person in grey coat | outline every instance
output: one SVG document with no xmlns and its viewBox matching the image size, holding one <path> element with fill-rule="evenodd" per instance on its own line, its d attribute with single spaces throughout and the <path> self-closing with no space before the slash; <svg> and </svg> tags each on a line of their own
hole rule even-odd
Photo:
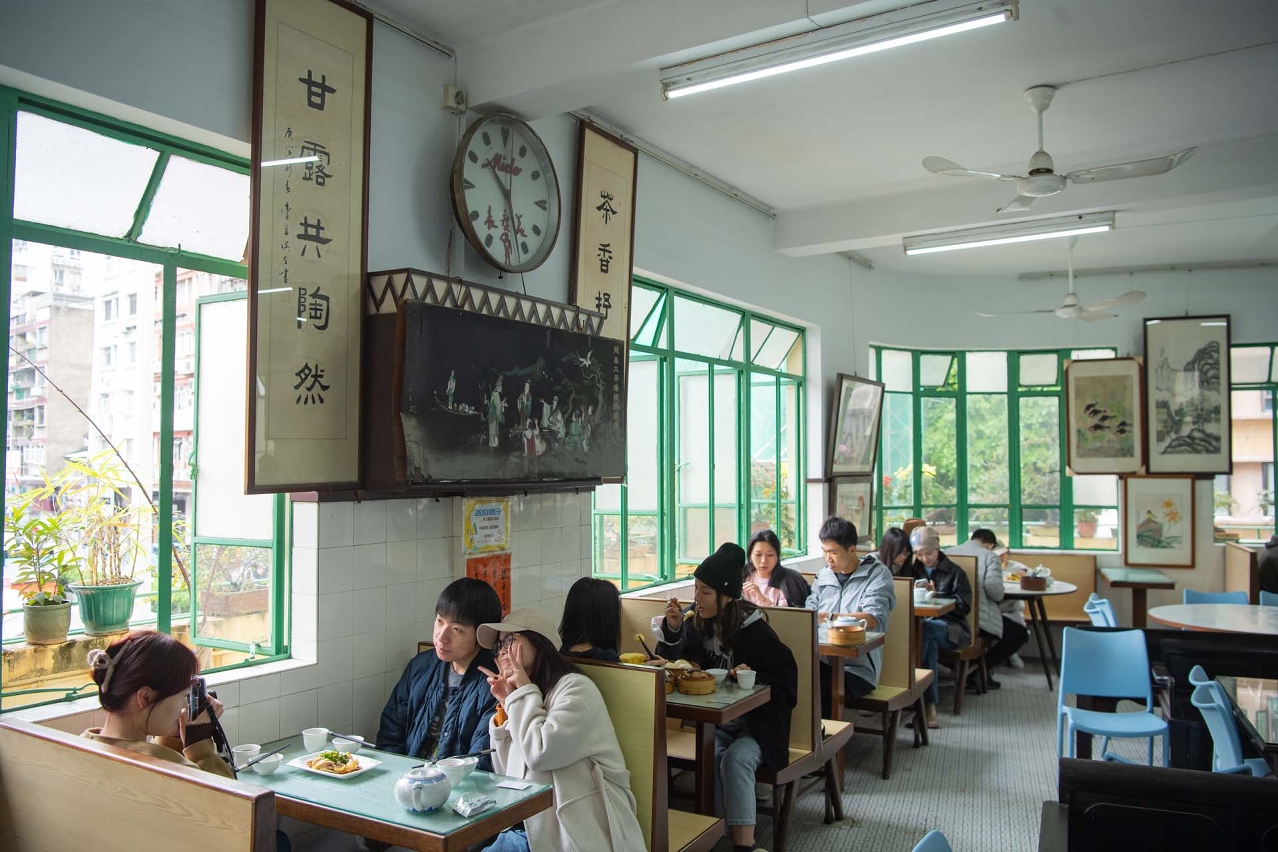
<svg viewBox="0 0 1278 852">
<path fill-rule="evenodd" d="M 805 603 L 806 608 L 817 611 L 820 622 L 841 615 L 864 619 L 869 630 L 885 631 L 888 617 L 896 602 L 891 571 L 872 553 L 859 560 L 856 553 L 857 535 L 855 525 L 844 519 L 832 516 L 824 522 L 818 534 L 827 565 L 818 572 Z M 853 701 L 873 691 L 878 683 L 882 660 L 882 648 L 877 648 L 866 654 L 844 661 L 845 701 Z M 820 673 L 823 719 L 830 716 L 830 666 L 822 660 Z"/>
<path fill-rule="evenodd" d="M 996 536 L 991 530 L 980 528 L 973 531 L 969 542 L 945 550 L 946 556 L 961 555 L 975 556 L 977 560 L 977 572 L 984 599 L 979 609 L 979 632 L 990 641 L 986 654 L 986 663 L 990 673 L 987 682 L 990 689 L 999 689 L 1002 685 L 991 676 L 993 667 L 1006 661 L 1028 640 L 1028 633 L 1023 624 L 1018 624 L 1003 614 L 1000 606 L 1005 596 L 1001 559 L 995 551 L 1000 546 Z M 968 680 L 968 688 L 975 689 L 979 674 L 973 673 Z"/>
</svg>

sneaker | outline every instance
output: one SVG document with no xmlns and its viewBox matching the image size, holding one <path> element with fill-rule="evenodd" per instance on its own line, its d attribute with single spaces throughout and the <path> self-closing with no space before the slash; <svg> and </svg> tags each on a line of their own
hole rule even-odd
<svg viewBox="0 0 1278 852">
<path fill-rule="evenodd" d="M 1013 654 L 1007 661 L 1009 666 L 1015 669 L 1024 669 L 1026 665 L 1023 659 L 1017 654 Z"/>
</svg>

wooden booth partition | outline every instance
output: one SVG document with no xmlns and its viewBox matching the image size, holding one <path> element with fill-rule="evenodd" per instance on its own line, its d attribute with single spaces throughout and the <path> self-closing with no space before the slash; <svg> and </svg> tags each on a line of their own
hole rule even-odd
<svg viewBox="0 0 1278 852">
<path fill-rule="evenodd" d="M 649 648 L 656 654 L 655 639 L 651 631 L 652 617 L 663 616 L 666 603 L 665 599 L 636 598 L 622 597 L 621 602 L 621 635 L 620 652 L 625 653 L 643 653 L 643 648 L 635 638 L 636 634 L 642 635 Z"/>
<path fill-rule="evenodd" d="M 1020 562 L 1030 567 L 1045 566 L 1050 568 L 1052 578 L 1073 584 L 1078 587 L 1076 592 L 1064 595 L 1049 595 L 1042 597 L 1048 621 L 1054 623 L 1090 623 L 1090 618 L 1083 608 L 1090 595 L 1096 591 L 1096 559 L 1094 555 L 1086 554 L 1046 553 L 1036 551 L 1012 551 L 1008 559 Z"/>
<path fill-rule="evenodd" d="M 167 844 L 184 852 L 275 852 L 276 813 L 275 794 L 270 790 L 30 723 L 15 721 L 0 723 L 0 835 L 6 852 L 49 852 L 53 850 L 93 850 L 97 852 L 136 852 Z"/>
<path fill-rule="evenodd" d="M 1227 542 L 1224 546 L 1225 555 L 1224 566 L 1224 591 L 1243 591 L 1247 593 L 1249 602 L 1256 605 L 1259 601 L 1259 574 L 1257 553 L 1253 548 L 1233 542 Z"/>
</svg>

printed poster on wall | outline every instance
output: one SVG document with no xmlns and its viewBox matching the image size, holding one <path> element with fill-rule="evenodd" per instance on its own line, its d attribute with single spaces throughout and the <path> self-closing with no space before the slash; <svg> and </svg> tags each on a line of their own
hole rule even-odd
<svg viewBox="0 0 1278 852">
<path fill-rule="evenodd" d="M 510 501 L 508 497 L 497 498 L 465 498 L 463 502 L 463 541 L 465 554 L 504 552 L 509 549 L 509 533 Z"/>
<path fill-rule="evenodd" d="M 359 479 L 359 415 L 362 282 L 366 253 L 367 138 L 371 57 L 371 15 L 338 0 L 257 0 L 252 191 L 253 223 L 249 290 L 250 312 L 248 418 L 250 464 L 246 465 L 247 491 L 256 493 L 357 486 Z"/>
</svg>

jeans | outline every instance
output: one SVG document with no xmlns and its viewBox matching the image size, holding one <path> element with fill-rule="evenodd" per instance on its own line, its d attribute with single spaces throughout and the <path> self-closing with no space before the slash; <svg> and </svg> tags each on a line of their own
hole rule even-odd
<svg viewBox="0 0 1278 852">
<path fill-rule="evenodd" d="M 750 734 L 743 717 L 723 725 L 716 731 L 715 754 L 715 816 L 726 816 L 726 826 L 753 826 L 756 822 L 755 774 L 762 761 L 759 745 Z"/>
<path fill-rule="evenodd" d="M 989 669 L 1004 663 L 1028 641 L 1028 629 L 1023 625 L 1003 616 L 1003 633 L 986 652 L 986 662 Z"/>
<path fill-rule="evenodd" d="M 529 852 L 529 844 L 526 831 L 512 828 L 501 832 L 491 844 L 485 848 L 484 852 Z"/>
<path fill-rule="evenodd" d="M 875 685 L 844 669 L 844 697 L 845 707 L 849 703 L 865 696 L 874 690 Z M 821 700 L 822 718 L 831 718 L 831 667 L 826 661 L 821 661 L 819 675 Z"/>
<path fill-rule="evenodd" d="M 926 618 L 923 623 L 922 666 L 933 671 L 934 676 L 924 695 L 925 704 L 936 704 L 939 699 L 938 672 L 939 650 L 954 650 L 958 647 L 948 636 L 948 621 L 938 618 Z"/>
</svg>

